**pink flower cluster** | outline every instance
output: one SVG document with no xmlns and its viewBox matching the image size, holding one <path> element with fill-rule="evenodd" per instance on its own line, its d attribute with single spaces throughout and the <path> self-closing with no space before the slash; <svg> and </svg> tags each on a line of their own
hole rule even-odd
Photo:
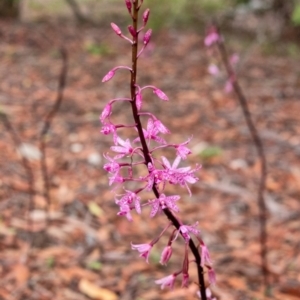
<svg viewBox="0 0 300 300">
<path fill-rule="evenodd" d="M 217 28 L 215 26 L 211 26 L 208 30 L 206 36 L 204 40 L 204 44 L 209 50 L 210 55 L 213 57 L 218 57 L 218 53 L 214 53 L 216 49 L 215 48 L 224 42 L 223 38 L 220 35 Z M 227 94 L 228 93 L 232 92 L 233 88 L 233 83 L 235 80 L 235 74 L 232 74 L 226 81 L 224 86 L 224 90 Z M 212 76 L 217 77 L 221 77 L 221 72 L 218 66 L 214 63 L 213 63 L 208 66 L 208 71 Z M 229 60 L 229 63 L 231 66 L 233 70 L 237 64 L 239 60 L 239 56 L 236 53 L 231 56 Z"/>
<path fill-rule="evenodd" d="M 202 259 L 201 266 L 207 266 L 210 282 L 214 283 L 215 279 L 208 251 L 200 236 L 200 231 L 196 229 L 197 223 L 193 225 L 184 225 L 177 217 L 179 210 L 177 203 L 180 199 L 180 195 L 165 195 L 165 188 L 167 184 L 178 185 L 186 188 L 191 196 L 191 191 L 189 185 L 198 182 L 196 174 L 201 167 L 197 165 L 193 168 L 189 166 L 179 166 L 191 152 L 187 145 L 191 138 L 179 144 L 173 144 L 166 141 L 164 135 L 170 134 L 170 130 L 155 116 L 147 111 L 142 111 L 143 105 L 143 91 L 150 88 L 156 97 L 163 101 L 170 100 L 163 91 L 153 85 L 140 86 L 135 82 L 133 86 L 134 92 L 128 97 L 112 99 L 105 106 L 100 117 L 102 125 L 101 133 L 105 135 L 112 135 L 114 145 L 110 147 L 111 152 L 104 155 L 108 162 L 103 167 L 109 173 L 109 185 L 115 185 L 114 192 L 118 186 L 123 189 L 123 193 L 115 195 L 115 202 L 119 207 L 118 215 L 126 217 L 129 221 L 133 221 L 132 212 L 141 214 L 143 208 L 149 208 L 151 218 L 166 210 L 176 217 L 180 226 L 174 229 L 170 235 L 169 242 L 163 250 L 161 255 L 160 264 L 166 265 L 172 255 L 172 243 L 181 235 L 185 242 L 186 251 L 181 270 L 155 282 L 163 288 L 167 286 L 173 288 L 177 275 L 182 274 L 182 286 L 187 287 L 189 282 L 188 267 L 190 262 L 188 258 L 188 246 L 192 233 L 197 238 Z M 113 107 L 120 102 L 128 102 L 133 110 L 134 124 L 115 124 L 111 119 Z M 138 36 L 145 27 L 148 20 L 150 12 L 147 8 L 143 14 L 143 23 L 139 29 L 132 25 L 127 26 L 131 37 L 126 37 L 115 23 L 111 24 L 113 30 L 117 35 L 135 46 L 139 41 Z M 143 258 L 148 262 L 150 251 L 172 223 L 169 223 L 159 236 L 149 243 L 143 244 L 132 244 L 132 249 L 138 251 Z M 108 72 L 101 82 L 106 82 L 113 78 L 118 70 L 122 69 L 129 70 L 132 77 L 135 71 L 134 67 L 118 66 Z M 165 157 L 156 155 L 157 151 L 165 148 L 173 148 L 176 156 L 172 163 Z M 119 128 L 136 128 L 137 136 L 132 139 L 121 137 Z M 147 30 L 144 36 L 141 49 L 134 59 L 138 59 L 150 41 L 152 30 Z M 126 8 L 134 21 L 133 10 L 136 0 L 125 0 Z M 151 199 L 142 200 L 141 192 L 153 190 L 155 197 Z M 139 175 L 138 170 L 144 165 L 146 175 Z M 145 129 L 141 127 L 141 118 L 146 125 Z"/>
</svg>

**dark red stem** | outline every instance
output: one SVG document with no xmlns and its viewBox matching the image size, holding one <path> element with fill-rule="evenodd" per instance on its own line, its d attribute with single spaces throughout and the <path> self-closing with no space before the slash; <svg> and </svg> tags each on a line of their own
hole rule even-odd
<svg viewBox="0 0 300 300">
<path fill-rule="evenodd" d="M 266 184 L 267 172 L 267 162 L 263 145 L 262 141 L 254 124 L 248 105 L 248 103 L 243 91 L 240 86 L 237 77 L 233 68 L 228 58 L 228 53 L 223 39 L 221 37 L 217 44 L 218 49 L 221 56 L 222 61 L 232 85 L 234 91 L 242 109 L 245 119 L 253 141 L 257 151 L 261 164 L 261 174 L 259 186 L 258 191 L 258 204 L 260 213 L 259 214 L 260 226 L 261 230 L 260 234 L 261 252 L 261 256 L 262 272 L 264 280 L 264 285 L 267 292 L 269 285 L 267 259 L 267 214 L 265 202 L 264 197 L 264 193 Z M 220 28 L 216 26 L 219 36 L 221 36 Z"/>
<path fill-rule="evenodd" d="M 142 128 L 141 120 L 140 119 L 136 104 L 136 89 L 137 67 L 138 43 L 138 35 L 133 39 L 132 50 L 132 68 L 130 84 L 131 96 L 132 100 L 131 104 L 133 116 L 135 121 L 138 132 L 142 146 L 143 155 L 144 155 L 146 167 L 150 163 L 152 163 L 151 157 Z M 207 300 L 205 289 L 204 273 L 203 269 L 201 265 L 201 258 L 198 250 L 195 244 L 191 238 L 189 241 L 189 246 L 195 258 L 197 267 L 198 275 L 198 280 L 200 289 L 201 299 L 203 300 Z M 133 5 L 133 12 L 132 16 L 133 22 L 133 27 L 137 33 L 138 27 L 138 20 L 139 2 L 140 1 L 136 0 Z M 168 208 L 163 209 L 163 210 L 168 219 L 169 219 L 178 231 L 181 225 L 179 221 Z M 159 193 L 155 184 L 152 188 L 154 194 L 156 198 L 159 198 Z"/>
</svg>

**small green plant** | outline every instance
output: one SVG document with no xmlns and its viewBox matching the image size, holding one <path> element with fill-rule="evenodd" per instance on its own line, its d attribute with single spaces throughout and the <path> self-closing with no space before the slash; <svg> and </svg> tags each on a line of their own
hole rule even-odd
<svg viewBox="0 0 300 300">
<path fill-rule="evenodd" d="M 48 269 L 49 267 L 49 269 L 54 267 L 55 261 L 54 257 L 52 256 L 51 256 L 47 258 L 45 263 L 47 267 Z"/>
<path fill-rule="evenodd" d="M 94 43 L 90 43 L 86 45 L 85 50 L 89 53 L 96 56 L 105 56 L 111 54 L 112 51 L 111 50 L 109 46 L 103 43 L 99 44 Z"/>
<path fill-rule="evenodd" d="M 229 6 L 227 5 L 229 4 L 228 1 L 220 0 L 204 0 L 200 1 L 201 8 L 207 13 L 214 13 L 221 10 L 222 10 Z"/>
<path fill-rule="evenodd" d="M 98 271 L 101 270 L 102 266 L 102 263 L 98 261 L 91 261 L 86 264 L 87 268 L 91 269 L 92 270 Z"/>
<path fill-rule="evenodd" d="M 217 157 L 222 155 L 222 149 L 220 147 L 216 146 L 208 146 L 208 147 L 202 150 L 199 155 L 200 155 L 201 158 L 205 160 L 208 160 L 212 158 Z"/>
<path fill-rule="evenodd" d="M 291 19 L 293 25 L 295 26 L 299 26 L 300 24 L 300 1 L 297 1 L 295 4 L 292 14 Z"/>
</svg>

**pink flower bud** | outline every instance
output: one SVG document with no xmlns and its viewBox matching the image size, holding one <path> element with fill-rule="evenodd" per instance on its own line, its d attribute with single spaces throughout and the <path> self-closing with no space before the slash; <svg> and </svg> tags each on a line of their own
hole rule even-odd
<svg viewBox="0 0 300 300">
<path fill-rule="evenodd" d="M 136 105 L 138 110 L 140 110 L 142 106 L 142 95 L 139 91 L 136 95 Z"/>
<path fill-rule="evenodd" d="M 168 101 L 169 99 L 166 94 L 159 89 L 158 88 L 154 88 L 156 89 L 153 89 L 153 93 L 154 93 L 161 99 L 165 101 Z"/>
<path fill-rule="evenodd" d="M 171 257 L 172 255 L 172 247 L 170 246 L 166 246 L 162 252 L 160 260 L 160 262 L 162 265 L 166 265 Z"/>
<path fill-rule="evenodd" d="M 231 54 L 230 61 L 231 65 L 234 65 L 238 63 L 239 59 L 239 55 L 235 53 L 232 55 Z"/>
<path fill-rule="evenodd" d="M 183 273 L 182 278 L 182 286 L 183 288 L 187 288 L 189 285 L 189 274 L 187 273 Z"/>
<path fill-rule="evenodd" d="M 216 283 L 216 276 L 214 271 L 213 268 L 209 268 L 208 271 L 208 278 L 211 285 L 215 285 Z"/>
<path fill-rule="evenodd" d="M 229 79 L 228 79 L 225 85 L 224 89 L 226 93 L 230 93 L 233 89 L 232 81 Z"/>
<path fill-rule="evenodd" d="M 147 45 L 149 42 L 151 37 L 152 31 L 152 29 L 149 29 L 145 34 L 143 40 L 144 45 Z"/>
<path fill-rule="evenodd" d="M 214 26 L 209 29 L 205 38 L 204 41 L 205 46 L 209 47 L 216 43 L 221 41 L 221 38 L 218 32 L 217 28 L 214 27 Z"/>
<path fill-rule="evenodd" d="M 146 25 L 149 17 L 150 11 L 150 9 L 146 9 L 144 13 L 143 14 L 143 19 L 144 27 Z"/>
<path fill-rule="evenodd" d="M 115 75 L 115 71 L 114 70 L 110 70 L 103 78 L 102 81 L 103 83 L 108 81 Z"/>
<path fill-rule="evenodd" d="M 218 42 L 220 38 L 218 34 L 214 32 L 212 33 L 211 33 L 205 37 L 205 41 L 204 39 L 205 46 L 209 47 Z"/>
<path fill-rule="evenodd" d="M 201 243 L 201 266 L 204 267 L 204 265 L 212 265 L 212 263 L 210 259 L 210 255 L 207 247 L 202 241 Z"/>
<path fill-rule="evenodd" d="M 125 3 L 127 8 L 129 12 L 130 14 L 131 12 L 132 5 L 131 0 L 125 0 Z"/>
<path fill-rule="evenodd" d="M 220 71 L 219 72 L 219 68 L 214 64 L 210 64 L 212 65 L 209 65 L 208 70 L 209 73 L 214 76 L 218 75 Z"/>
<path fill-rule="evenodd" d="M 136 37 L 137 34 L 136 31 L 132 25 L 129 25 L 128 28 L 128 30 L 133 37 Z"/>
<path fill-rule="evenodd" d="M 112 107 L 110 103 L 106 105 L 101 115 L 100 119 L 102 123 L 103 123 L 106 118 L 110 116 L 112 111 Z"/>
<path fill-rule="evenodd" d="M 120 36 L 122 33 L 120 29 L 115 23 L 111 23 L 111 26 L 115 33 Z"/>
</svg>

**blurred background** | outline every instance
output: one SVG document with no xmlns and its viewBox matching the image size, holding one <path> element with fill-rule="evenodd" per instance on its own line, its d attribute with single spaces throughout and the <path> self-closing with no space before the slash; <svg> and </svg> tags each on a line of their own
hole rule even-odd
<svg viewBox="0 0 300 300">
<path fill-rule="evenodd" d="M 100 135 L 99 116 L 109 99 L 128 96 L 129 75 L 120 71 L 111 82 L 101 84 L 102 77 L 116 65 L 130 65 L 130 47 L 111 30 L 110 23 L 114 22 L 126 33 L 130 19 L 123 0 L 0 0 L 0 278 L 0 299 L 110 300 L 115 299 L 197 299 L 196 270 L 191 266 L 191 286 L 181 290 L 179 280 L 174 290 L 161 290 L 153 281 L 175 272 L 182 266 L 183 241 L 174 242 L 174 253 L 167 267 L 159 265 L 160 254 L 168 239 L 164 237 L 152 251 L 149 265 L 131 249 L 130 243 L 147 243 L 160 233 L 166 223 L 164 215 L 149 219 L 149 210 L 134 216 L 133 224 L 116 215 L 118 211 L 103 165 L 105 161 L 102 154 L 109 152 L 112 137 Z M 185 223 L 192 224 L 198 220 L 203 239 L 209 247 L 217 277 L 217 285 L 211 288 L 218 299 L 230 300 L 279 299 L 291 300 L 300 299 L 300 235 L 300 102 L 300 73 L 299 64 L 300 42 L 300 1 L 260 0 L 144 0 L 143 8 L 151 8 L 148 27 L 154 29 L 151 42 L 139 61 L 138 82 L 142 85 L 155 85 L 167 94 L 171 101 L 162 103 L 150 93 L 144 93 L 145 109 L 155 114 L 173 133 L 165 138 L 171 143 L 179 143 L 194 135 L 190 145 L 193 153 L 181 166 L 202 164 L 199 182 L 192 186 L 192 198 L 182 188 L 166 190 L 181 195 L 180 214 Z M 253 119 L 265 147 L 268 169 L 265 197 L 268 213 L 268 268 L 271 284 L 268 297 L 264 296 L 261 271 L 257 196 L 260 174 L 260 162 L 234 92 L 225 91 L 227 77 L 218 55 L 204 48 L 205 31 L 214 19 L 218 20 L 230 55 L 237 57 L 235 69 L 249 104 Z M 114 106 L 113 119 L 118 123 L 130 123 L 132 119 L 126 103 Z M 209 71 L 212 64 L 220 67 L 217 76 L 212 76 Z M 122 130 L 121 138 L 134 137 L 135 132 Z M 48 184 L 45 188 L 45 164 L 47 169 Z M 166 156 L 172 158 L 175 153 L 169 151 Z M 144 194 L 143 201 L 153 196 Z M 48 130 L 46 120 L 52 120 Z M 59 109 L 52 110 L 59 101 Z"/>
</svg>

